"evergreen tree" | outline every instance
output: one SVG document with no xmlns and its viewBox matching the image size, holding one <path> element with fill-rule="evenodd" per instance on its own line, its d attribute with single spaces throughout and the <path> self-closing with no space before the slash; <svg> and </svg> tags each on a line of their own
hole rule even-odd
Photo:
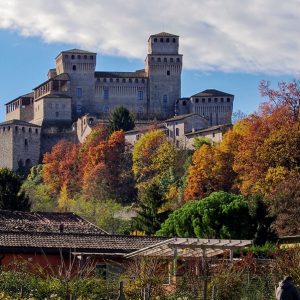
<svg viewBox="0 0 300 300">
<path fill-rule="evenodd" d="M 21 178 L 15 173 L 7 168 L 2 168 L 4 169 L 0 169 L 0 209 L 10 210 L 29 211 L 30 209 L 30 203 L 28 198 L 24 192 L 19 192 L 22 184 Z"/>
<path fill-rule="evenodd" d="M 109 121 L 109 129 L 110 133 L 114 132 L 115 131 L 122 130 L 127 131 L 133 129 L 135 126 L 134 120 L 128 109 L 122 106 L 120 106 L 115 109 L 111 115 Z"/>
<path fill-rule="evenodd" d="M 164 210 L 163 206 L 165 202 L 162 194 L 157 184 L 151 184 L 143 193 L 140 197 L 138 204 L 138 211 L 133 223 L 136 230 L 143 231 L 148 235 L 152 235 L 159 229 L 161 225 L 166 219 L 168 215 L 169 211 Z"/>
</svg>

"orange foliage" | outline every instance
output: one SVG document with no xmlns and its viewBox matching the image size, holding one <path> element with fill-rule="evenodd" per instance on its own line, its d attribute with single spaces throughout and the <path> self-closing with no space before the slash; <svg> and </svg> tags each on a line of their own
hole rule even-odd
<svg viewBox="0 0 300 300">
<path fill-rule="evenodd" d="M 43 179 L 46 184 L 50 187 L 51 191 L 55 194 L 59 194 L 62 186 L 66 186 L 68 190 L 72 190 L 76 189 L 77 183 L 77 164 L 78 146 L 66 140 L 62 140 L 52 148 L 52 151 L 45 154 L 43 160 L 44 165 L 43 168 Z"/>
</svg>

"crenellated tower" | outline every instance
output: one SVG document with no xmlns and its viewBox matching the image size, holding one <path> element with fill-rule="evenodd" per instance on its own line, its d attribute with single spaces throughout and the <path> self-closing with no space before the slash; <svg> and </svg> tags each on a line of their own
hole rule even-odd
<svg viewBox="0 0 300 300">
<path fill-rule="evenodd" d="M 163 32 L 161 33 L 150 36 L 148 42 L 148 53 L 145 62 L 145 70 L 149 79 L 148 96 L 148 112 L 149 116 L 155 116 L 162 119 L 174 115 L 175 105 L 176 100 L 181 97 L 181 82 L 182 60 L 182 55 L 178 53 L 179 47 L 179 36 Z"/>
</svg>

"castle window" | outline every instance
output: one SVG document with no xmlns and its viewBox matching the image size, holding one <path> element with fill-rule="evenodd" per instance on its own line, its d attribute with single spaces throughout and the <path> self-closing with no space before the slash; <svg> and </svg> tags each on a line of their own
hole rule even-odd
<svg viewBox="0 0 300 300">
<path fill-rule="evenodd" d="M 173 58 L 170 58 L 170 62 L 173 62 L 174 61 Z"/>
<path fill-rule="evenodd" d="M 23 126 L 22 128 L 22 132 L 25 132 L 25 128 Z"/>
<path fill-rule="evenodd" d="M 179 136 L 179 128 L 176 128 L 175 131 L 175 135 L 178 136 Z"/>
<path fill-rule="evenodd" d="M 164 42 L 164 39 L 162 38 L 160 38 L 160 42 Z"/>
<path fill-rule="evenodd" d="M 73 55 L 71 55 L 71 59 L 74 59 L 76 57 Z"/>
<path fill-rule="evenodd" d="M 224 102 L 224 98 L 221 98 L 221 102 Z"/>
<path fill-rule="evenodd" d="M 104 100 L 108 100 L 109 98 L 109 90 L 107 86 L 105 89 L 104 87 Z"/>
<path fill-rule="evenodd" d="M 58 119 L 59 116 L 59 112 L 55 112 L 57 113 L 55 114 Z"/>
<path fill-rule="evenodd" d="M 78 55 L 77 58 L 80 59 L 81 59 L 81 55 Z"/>
<path fill-rule="evenodd" d="M 119 83 L 119 78 L 116 78 L 116 82 Z"/>
<path fill-rule="evenodd" d="M 227 102 L 230 102 L 230 98 L 227 98 Z"/>
<path fill-rule="evenodd" d="M 67 53 L 64 57 L 67 59 L 68 58 L 68 54 Z"/>
<path fill-rule="evenodd" d="M 173 38 L 173 43 L 177 42 L 176 41 L 176 38 Z"/>
<path fill-rule="evenodd" d="M 154 42 L 156 43 L 157 42 L 157 38 L 154 38 Z"/>
<path fill-rule="evenodd" d="M 218 98 L 214 98 L 214 102 L 218 102 Z"/>
<path fill-rule="evenodd" d="M 126 79 L 124 77 L 122 81 L 124 83 L 126 83 Z"/>
<path fill-rule="evenodd" d="M 135 79 L 135 83 L 138 83 L 138 79 Z"/>
<path fill-rule="evenodd" d="M 167 70 L 167 76 L 170 76 L 170 70 Z"/>
<path fill-rule="evenodd" d="M 129 82 L 130 83 L 132 83 L 132 79 L 130 77 Z"/>
<path fill-rule="evenodd" d="M 93 55 L 90 55 L 90 59 L 93 60 Z"/>
<path fill-rule="evenodd" d="M 76 71 L 76 65 L 73 65 L 72 68 L 73 71 Z"/>
<path fill-rule="evenodd" d="M 179 62 L 180 62 L 180 58 L 177 58 L 176 61 Z"/>
<path fill-rule="evenodd" d="M 106 78 L 103 78 L 103 82 L 106 82 Z"/>
<path fill-rule="evenodd" d="M 184 106 L 186 106 L 186 101 L 183 101 L 182 104 Z"/>
<path fill-rule="evenodd" d="M 38 129 L 35 129 L 35 133 L 38 134 Z"/>
<path fill-rule="evenodd" d="M 138 100 L 143 100 L 143 91 L 138 91 Z"/>
<path fill-rule="evenodd" d="M 87 55 L 84 55 L 84 59 L 87 59 Z"/>
<path fill-rule="evenodd" d="M 197 97 L 195 100 L 195 103 L 198 103 L 199 101 L 199 99 Z"/>
<path fill-rule="evenodd" d="M 29 128 L 29 133 L 33 132 L 32 131 L 32 128 Z"/>
<path fill-rule="evenodd" d="M 15 126 L 15 131 L 18 132 L 18 126 Z"/>
<path fill-rule="evenodd" d="M 166 38 L 166 42 L 169 43 L 169 38 Z"/>
<path fill-rule="evenodd" d="M 202 98 L 202 103 L 205 103 L 205 98 Z"/>
<path fill-rule="evenodd" d="M 161 58 L 159 57 L 157 60 L 157 62 L 161 62 Z"/>
<path fill-rule="evenodd" d="M 28 145 L 28 141 L 29 140 L 25 139 L 24 142 L 25 147 L 29 146 Z"/>
<path fill-rule="evenodd" d="M 167 62 L 167 58 L 164 58 L 164 62 Z"/>
<path fill-rule="evenodd" d="M 110 82 L 113 82 L 113 78 L 110 78 Z"/>
<path fill-rule="evenodd" d="M 211 102 L 211 98 L 208 98 L 208 102 Z"/>
</svg>

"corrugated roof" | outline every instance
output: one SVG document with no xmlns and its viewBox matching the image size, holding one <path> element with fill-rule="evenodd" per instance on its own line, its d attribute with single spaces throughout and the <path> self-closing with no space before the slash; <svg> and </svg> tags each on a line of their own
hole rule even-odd
<svg viewBox="0 0 300 300">
<path fill-rule="evenodd" d="M 214 89 L 209 89 L 205 90 L 196 94 L 191 96 L 192 97 L 215 97 L 213 96 L 219 97 L 217 96 L 221 97 L 223 96 L 226 97 L 232 97 L 235 95 L 230 94 Z"/>
<path fill-rule="evenodd" d="M 14 119 L 12 120 L 11 120 L 0 123 L 0 126 L 14 125 L 23 126 L 38 127 L 42 127 L 40 126 L 35 124 L 20 120 Z"/>
<path fill-rule="evenodd" d="M 111 71 L 113 72 L 99 71 L 95 72 L 95 77 L 98 78 L 147 78 L 147 75 L 145 71 L 143 70 L 138 70 L 140 71 L 130 72 L 117 72 Z"/>
</svg>

